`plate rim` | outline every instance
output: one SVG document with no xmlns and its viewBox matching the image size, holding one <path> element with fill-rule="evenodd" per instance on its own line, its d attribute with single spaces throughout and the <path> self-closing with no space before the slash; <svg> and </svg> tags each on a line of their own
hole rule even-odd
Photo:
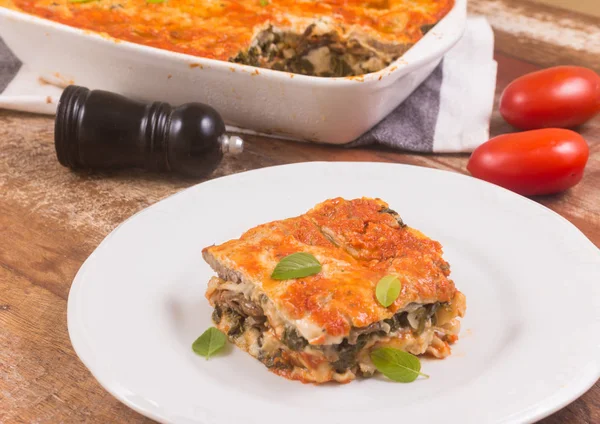
<svg viewBox="0 0 600 424">
<path fill-rule="evenodd" d="M 563 216 L 544 205 L 499 186 L 458 172 L 403 163 L 366 161 L 338 161 L 334 162 L 320 161 L 305 161 L 257 168 L 209 179 L 190 186 L 168 196 L 136 212 L 124 220 L 109 232 L 85 260 L 80 267 L 74 277 L 69 291 L 67 303 L 67 326 L 70 342 L 77 356 L 103 389 L 108 392 L 119 401 L 140 414 L 162 423 L 171 423 L 173 418 L 169 413 L 159 406 L 147 407 L 142 406 L 120 392 L 121 386 L 109 376 L 105 378 L 99 375 L 99 367 L 95 366 L 90 358 L 84 358 L 82 354 L 85 342 L 81 334 L 81 330 L 76 330 L 75 305 L 77 295 L 81 290 L 84 278 L 82 275 L 93 259 L 97 251 L 106 243 L 125 225 L 139 215 L 146 213 L 160 204 L 194 189 L 203 184 L 210 184 L 224 179 L 249 173 L 266 172 L 280 168 L 312 166 L 333 166 L 362 165 L 360 164 L 419 169 L 423 172 L 431 172 L 451 175 L 455 178 L 469 179 L 473 183 L 485 186 L 489 189 L 506 192 L 511 196 L 545 211 L 555 218 L 559 218 L 567 228 L 581 239 L 581 248 L 589 249 L 596 254 L 600 253 L 600 248 L 596 247 L 588 237 L 576 226 Z M 511 423 L 534 422 L 549 416 L 575 401 L 589 390 L 600 378 L 600 356 L 596 360 L 596 374 L 588 373 L 584 374 L 576 380 L 571 381 L 567 389 L 562 389 L 515 414 L 501 423 Z"/>
</svg>

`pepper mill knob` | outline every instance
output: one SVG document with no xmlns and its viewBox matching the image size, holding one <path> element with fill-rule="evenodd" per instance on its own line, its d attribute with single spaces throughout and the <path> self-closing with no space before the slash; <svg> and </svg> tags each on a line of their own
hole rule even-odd
<svg viewBox="0 0 600 424">
<path fill-rule="evenodd" d="M 225 124 L 220 115 L 210 106 L 199 103 L 189 103 L 176 107 L 163 102 L 141 103 L 110 92 L 71 85 L 64 90 L 58 104 L 55 125 L 55 147 L 58 160 L 62 165 L 73 169 L 140 168 L 155 171 L 171 171 L 197 177 L 205 176 L 216 168 L 225 154 L 237 154 L 243 151 L 243 139 L 225 134 Z"/>
</svg>

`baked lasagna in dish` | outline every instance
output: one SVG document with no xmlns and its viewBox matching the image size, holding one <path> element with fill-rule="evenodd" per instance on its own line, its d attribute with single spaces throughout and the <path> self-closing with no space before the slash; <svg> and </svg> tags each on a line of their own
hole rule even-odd
<svg viewBox="0 0 600 424">
<path fill-rule="evenodd" d="M 327 77 L 355 76 L 381 70 L 397 59 L 452 9 L 455 0 L 251 0 L 245 1 L 223 0 L 0 0 L 0 4 L 71 26 L 106 34 L 115 38 L 145 45 L 202 57 L 231 61 L 254 66 L 308 75 Z"/>
<path fill-rule="evenodd" d="M 383 347 L 392 347 L 415 355 L 428 354 L 442 359 L 451 353 L 450 345 L 457 340 L 460 327 L 459 318 L 465 314 L 466 300 L 449 277 L 451 267 L 442 257 L 442 245 L 403 223 L 399 215 L 381 200 L 365 198 L 352 200 L 337 198 L 321 203 L 303 215 L 258 226 L 248 231 L 238 239 L 203 249 L 203 257 L 218 275 L 209 280 L 206 296 L 214 310 L 212 317 L 215 324 L 236 345 L 256 358 L 277 375 L 304 382 L 324 383 L 330 381 L 345 383 L 359 377 L 372 377 L 376 369 L 370 358 L 370 351 Z M 297 252 L 310 253 L 321 263 L 321 271 L 308 277 L 283 280 L 272 279 L 272 272 L 281 259 Z M 395 301 L 387 308 L 378 302 L 375 291 L 378 280 L 391 274 L 401 281 L 401 290 Z"/>
</svg>

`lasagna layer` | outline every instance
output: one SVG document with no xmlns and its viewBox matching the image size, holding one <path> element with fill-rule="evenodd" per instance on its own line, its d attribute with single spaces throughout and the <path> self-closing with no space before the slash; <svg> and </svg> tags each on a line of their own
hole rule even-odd
<svg viewBox="0 0 600 424">
<path fill-rule="evenodd" d="M 460 326 L 458 318 L 464 315 L 466 304 L 464 295 L 457 290 L 449 277 L 449 265 L 442 258 L 441 245 L 406 225 L 382 200 L 362 198 L 349 201 L 338 198 L 321 203 L 304 215 L 262 225 L 248 231 L 238 239 L 204 249 L 203 256 L 219 276 L 211 279 L 206 295 L 214 310 L 213 321 L 238 346 L 260 360 L 273 371 L 288 378 L 319 383 L 330 381 L 347 382 L 359 376 L 371 376 L 375 370 L 369 356 L 371 350 L 385 346 L 395 347 L 416 354 L 428 353 L 441 359 L 450 353 L 450 344 L 456 341 Z M 308 277 L 288 280 L 272 280 L 271 274 L 277 263 L 284 257 L 295 252 L 307 252 L 315 256 L 323 266 L 320 273 Z M 396 275 L 401 282 L 401 292 L 393 304 L 385 308 L 375 298 L 375 285 L 385 275 Z"/>
<path fill-rule="evenodd" d="M 290 72 L 321 76 L 346 76 L 357 75 L 382 69 L 413 45 L 454 6 L 454 0 L 345 0 L 302 1 L 282 0 L 195 0 L 0 0 L 0 6 L 9 7 L 71 26 L 105 34 L 118 39 L 196 56 L 236 62 Z"/>
<path fill-rule="evenodd" d="M 402 55 L 411 46 L 407 44 L 383 43 L 365 34 L 356 33 L 347 35 L 333 25 L 330 20 L 321 19 L 316 22 L 309 24 L 302 33 L 279 29 L 271 26 L 259 32 L 253 40 L 249 49 L 240 52 L 231 60 L 235 62 L 265 68 L 307 75 L 326 77 L 339 77 L 359 75 L 377 71 L 387 66 Z"/>
<path fill-rule="evenodd" d="M 304 382 L 321 383 L 332 381 L 346 383 L 358 377 L 370 377 L 376 371 L 369 354 L 372 349 L 383 347 L 394 347 L 416 355 L 427 353 L 437 358 L 444 358 L 450 354 L 449 344 L 456 340 L 461 325 L 457 318 L 465 313 L 465 298 L 459 291 L 450 303 L 411 304 L 390 318 L 363 328 L 353 328 L 348 337 L 338 344 L 313 346 L 301 336 L 293 326 L 282 318 L 267 297 L 257 289 L 240 282 L 227 281 L 214 276 L 209 283 L 207 296 L 214 309 L 212 318 L 217 328 L 224 332 L 233 343 L 259 360 L 272 371 L 284 377 Z"/>
</svg>

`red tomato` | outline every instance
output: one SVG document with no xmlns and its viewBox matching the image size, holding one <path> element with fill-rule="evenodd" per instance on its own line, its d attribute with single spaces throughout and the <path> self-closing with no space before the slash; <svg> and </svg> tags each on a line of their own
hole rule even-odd
<svg viewBox="0 0 600 424">
<path fill-rule="evenodd" d="M 600 111 L 600 76 L 590 69 L 573 66 L 559 66 L 524 75 L 515 80 L 506 87 L 500 99 L 500 113 L 508 123 L 522 130 L 553 127 L 569 128 L 586 122 Z"/>
<path fill-rule="evenodd" d="M 523 195 L 534 195 L 556 193 L 574 186 L 581 180 L 589 155 L 589 149 L 587 143 L 578 133 L 564 129 L 542 129 L 517 133 L 500 135 L 479 146 L 472 154 L 466 167 L 473 176 L 498 185 Z"/>
</svg>

